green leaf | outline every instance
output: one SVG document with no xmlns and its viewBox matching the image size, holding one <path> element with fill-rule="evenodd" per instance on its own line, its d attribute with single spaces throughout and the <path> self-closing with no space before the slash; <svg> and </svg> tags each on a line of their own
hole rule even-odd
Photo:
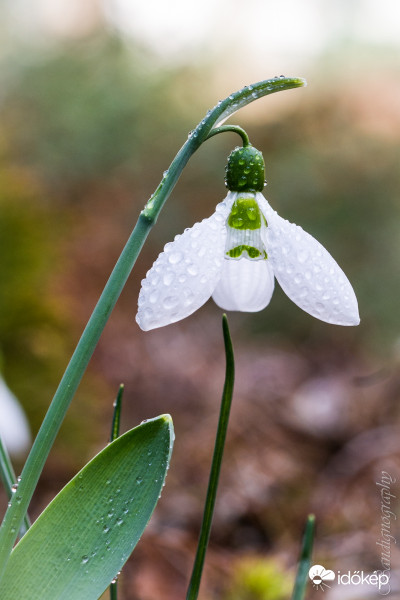
<svg viewBox="0 0 400 600">
<path fill-rule="evenodd" d="M 165 415 L 147 421 L 118 438 L 104 449 L 75 476 L 47 507 L 12 552 L 0 585 L 0 599 L 5 600 L 72 600 L 96 600 L 120 571 L 139 539 L 148 522 L 160 495 L 169 464 L 173 442 L 173 427 L 170 415 Z"/>
<path fill-rule="evenodd" d="M 305 595 L 306 588 L 308 581 L 308 574 L 311 564 L 311 559 L 315 530 L 315 515 L 308 515 L 300 553 L 298 568 L 295 584 L 292 597 L 292 600 L 303 600 Z"/>
</svg>

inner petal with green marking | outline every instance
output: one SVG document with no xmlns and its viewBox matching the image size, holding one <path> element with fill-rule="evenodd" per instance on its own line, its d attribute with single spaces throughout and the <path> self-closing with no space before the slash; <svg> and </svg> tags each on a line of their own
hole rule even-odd
<svg viewBox="0 0 400 600">
<path fill-rule="evenodd" d="M 261 239 L 261 231 L 266 225 L 255 198 L 254 194 L 246 194 L 237 198 L 234 203 L 227 220 L 227 236 L 225 250 L 225 257 L 229 259 L 236 259 L 245 258 L 251 260 L 262 260 L 267 258 L 267 254 L 263 243 Z"/>
<path fill-rule="evenodd" d="M 227 221 L 228 226 L 234 229 L 243 230 L 247 229 L 252 230 L 261 229 L 261 213 L 255 198 L 254 194 L 247 194 L 244 196 L 239 196 L 235 201 L 233 205 Z"/>
</svg>

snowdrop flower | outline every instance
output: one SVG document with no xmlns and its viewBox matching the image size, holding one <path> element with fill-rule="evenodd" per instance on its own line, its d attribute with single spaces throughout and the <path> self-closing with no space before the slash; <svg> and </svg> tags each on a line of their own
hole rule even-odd
<svg viewBox="0 0 400 600">
<path fill-rule="evenodd" d="M 139 307 L 136 319 L 142 330 L 149 330 L 176 322 L 192 314 L 211 297 L 224 310 L 251 312 L 260 311 L 268 305 L 273 294 L 275 278 L 292 301 L 309 314 L 325 322 L 341 325 L 356 325 L 360 322 L 357 301 L 351 285 L 342 270 L 323 246 L 300 227 L 283 219 L 274 211 L 261 193 L 265 184 L 264 163 L 261 153 L 249 144 L 233 151 L 228 160 L 226 182 L 229 191 L 224 201 L 218 204 L 213 215 L 177 236 L 173 242 L 167 244 L 143 280 L 138 302 Z"/>
<path fill-rule="evenodd" d="M 18 455 L 26 451 L 30 444 L 31 438 L 29 427 L 25 414 L 15 395 L 11 392 L 0 375 L 0 436 L 9 453 L 13 455 Z"/>
</svg>

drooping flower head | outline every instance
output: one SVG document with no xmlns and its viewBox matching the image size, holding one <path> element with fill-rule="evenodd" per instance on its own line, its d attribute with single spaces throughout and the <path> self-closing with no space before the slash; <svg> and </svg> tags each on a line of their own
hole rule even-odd
<svg viewBox="0 0 400 600">
<path fill-rule="evenodd" d="M 283 219 L 274 211 L 261 193 L 265 184 L 265 172 L 262 154 L 249 144 L 233 151 L 229 157 L 226 172 L 226 185 L 229 191 L 224 201 L 218 204 L 213 215 L 176 236 L 174 241 L 167 244 L 143 280 L 138 302 L 137 322 L 143 330 L 149 330 L 176 322 L 192 314 L 211 297 L 224 310 L 251 312 L 260 311 L 268 305 L 273 293 L 275 278 L 292 301 L 309 314 L 325 322 L 340 325 L 356 325 L 360 322 L 357 301 L 352 286 L 338 264 L 321 244 L 300 227 Z"/>
</svg>

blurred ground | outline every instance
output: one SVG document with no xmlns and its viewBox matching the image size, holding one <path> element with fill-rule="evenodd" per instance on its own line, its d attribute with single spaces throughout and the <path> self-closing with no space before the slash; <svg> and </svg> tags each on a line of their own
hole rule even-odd
<svg viewBox="0 0 400 600">
<path fill-rule="evenodd" d="M 399 63 L 394 53 L 342 48 L 304 75 L 316 85 L 268 98 L 233 119 L 247 129 L 253 144 L 263 151 L 267 167 L 267 197 L 282 216 L 303 226 L 326 246 L 349 276 L 358 296 L 362 323 L 357 329 L 334 327 L 312 320 L 277 290 L 268 309 L 255 315 L 229 314 L 236 359 L 236 387 L 213 531 L 201 597 L 246 600 L 289 598 L 305 516 L 314 511 L 318 523 L 314 561 L 337 570 L 379 570 L 380 500 L 377 484 L 383 471 L 393 474 L 397 513 L 400 475 L 399 398 L 400 392 L 399 299 L 400 179 L 398 164 L 400 146 Z M 22 47 L 3 56 L 0 128 L 0 336 L 5 378 L 24 406 L 35 432 L 80 333 L 139 212 L 189 131 L 218 99 L 231 92 L 206 62 L 161 69 L 150 52 L 101 31 L 80 39 L 27 53 Z M 185 322 L 144 334 L 134 323 L 140 281 L 167 240 L 207 215 L 225 195 L 223 179 L 226 156 L 238 141 L 230 135 L 210 141 L 193 157 L 149 239 L 104 334 L 53 451 L 30 510 L 35 518 L 60 488 L 107 441 L 113 400 L 121 381 L 125 384 L 123 429 L 163 412 L 172 413 L 177 438 L 166 488 L 149 527 L 120 578 L 124 600 L 170 600 L 184 597 L 200 523 L 224 374 L 220 310 L 210 302 Z M 393 546 L 392 569 L 400 569 L 399 551 Z M 309 589 L 307 599 L 319 598 L 321 592 Z"/>
</svg>

